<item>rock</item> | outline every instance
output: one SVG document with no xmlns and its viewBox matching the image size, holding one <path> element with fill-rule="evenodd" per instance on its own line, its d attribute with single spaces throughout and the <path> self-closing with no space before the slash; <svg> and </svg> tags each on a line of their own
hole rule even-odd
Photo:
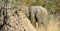
<svg viewBox="0 0 60 31">
<path fill-rule="evenodd" d="M 10 11 L 8 12 L 8 21 L 6 21 L 7 23 L 3 26 L 3 28 L 1 28 L 1 31 L 35 31 L 34 27 L 32 26 L 32 24 L 30 23 L 30 20 L 25 16 L 25 14 L 22 12 L 21 11 L 18 11 L 18 10 L 13 13 L 11 13 L 11 14 L 9 13 Z M 13 11 L 12 11 L 13 12 Z M 10 15 L 9 14 L 10 14 Z"/>
</svg>

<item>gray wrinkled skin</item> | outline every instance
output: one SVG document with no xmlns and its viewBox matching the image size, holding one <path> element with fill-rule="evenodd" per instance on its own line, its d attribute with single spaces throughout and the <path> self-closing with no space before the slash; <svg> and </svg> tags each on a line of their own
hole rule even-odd
<svg viewBox="0 0 60 31">
<path fill-rule="evenodd" d="M 32 23 L 35 24 L 36 22 L 34 21 L 37 21 L 39 25 L 42 25 L 40 24 L 45 25 L 45 22 L 47 18 L 48 12 L 46 9 L 40 6 L 30 6 L 30 10 L 31 16 L 30 18 Z"/>
</svg>

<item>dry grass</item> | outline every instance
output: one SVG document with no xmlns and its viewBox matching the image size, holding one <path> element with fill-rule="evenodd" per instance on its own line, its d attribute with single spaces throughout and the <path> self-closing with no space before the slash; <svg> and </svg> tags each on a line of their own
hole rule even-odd
<svg viewBox="0 0 60 31">
<path fill-rule="evenodd" d="M 37 31 L 60 31 L 59 28 L 60 30 L 60 23 L 59 18 L 55 17 L 54 16 L 54 15 L 50 15 L 47 17 L 49 17 L 46 22 L 47 22 L 46 25 L 47 25 L 45 29 L 42 25 L 39 29 L 39 27 L 36 28 Z"/>
<path fill-rule="evenodd" d="M 59 31 L 59 27 L 58 26 L 59 22 L 50 21 L 50 24 L 48 25 L 46 30 L 49 31 Z"/>
</svg>

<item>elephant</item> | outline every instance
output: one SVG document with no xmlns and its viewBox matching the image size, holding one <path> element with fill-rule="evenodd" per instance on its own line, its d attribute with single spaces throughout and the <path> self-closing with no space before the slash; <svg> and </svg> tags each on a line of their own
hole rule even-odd
<svg viewBox="0 0 60 31">
<path fill-rule="evenodd" d="M 46 10 L 44 7 L 40 6 L 27 6 L 29 7 L 25 6 L 21 6 L 20 8 L 22 12 L 24 12 L 26 16 L 30 21 L 33 25 L 35 28 L 36 26 L 36 21 L 38 24 L 38 26 L 43 25 L 45 25 L 45 22 L 47 18 L 48 14 L 47 8 Z M 19 8 L 19 7 L 18 6 L 18 8 Z"/>
<path fill-rule="evenodd" d="M 43 8 L 45 7 L 39 6 L 30 6 L 29 9 L 30 15 L 29 13 L 30 17 L 30 20 L 34 27 L 35 25 L 36 27 L 36 21 L 38 24 L 38 26 L 41 26 L 42 24 L 44 27 L 46 22 L 45 22 L 47 19 L 48 13 L 47 9 Z"/>
</svg>

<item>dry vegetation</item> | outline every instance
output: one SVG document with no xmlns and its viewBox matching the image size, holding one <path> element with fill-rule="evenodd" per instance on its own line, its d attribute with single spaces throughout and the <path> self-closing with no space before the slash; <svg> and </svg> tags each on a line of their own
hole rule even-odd
<svg viewBox="0 0 60 31">
<path fill-rule="evenodd" d="M 39 27 L 35 29 L 37 29 L 37 31 L 43 31 L 41 30 L 46 31 L 60 31 L 60 22 L 59 18 L 55 17 L 57 18 L 54 18 L 54 15 L 49 15 L 49 17 L 46 22 L 47 22 L 46 25 L 47 25 L 46 28 L 42 27 L 42 25 L 39 29 Z"/>
<path fill-rule="evenodd" d="M 10 31 L 14 31 L 12 30 L 13 28 L 12 28 L 8 25 L 8 26 L 6 26 L 7 24 L 4 24 L 4 22 L 6 22 L 7 21 L 7 23 L 11 23 L 11 21 L 14 21 L 17 22 L 17 21 L 20 21 L 20 23 L 16 26 L 16 24 L 13 22 L 13 24 L 10 24 L 11 26 L 13 25 L 13 27 L 15 27 L 16 29 L 21 31 L 22 30 L 22 31 L 35 31 L 36 30 L 36 31 L 60 31 L 60 0 L 37 0 L 36 1 L 34 0 L 32 1 L 32 0 L 8 0 L 8 1 L 6 0 L 7 1 L 7 7 L 3 6 L 6 2 L 5 3 L 2 0 L 0 0 L 0 30 L 2 30 L 2 31 L 7 31 L 7 30 L 5 30 L 5 28 L 10 30 Z M 39 25 L 38 22 L 36 22 L 36 27 L 33 27 L 33 24 L 30 21 L 28 17 L 29 17 L 29 13 L 28 13 L 27 9 L 24 8 L 26 6 L 26 7 L 29 7 L 29 6 L 41 6 L 47 9 L 48 13 L 47 19 L 44 21 L 45 22 L 45 26 L 42 26 L 42 25 L 40 27 L 38 26 Z M 7 20 L 6 21 L 4 19 L 6 19 L 4 17 L 5 16 L 5 13 L 3 13 L 4 11 L 7 8 L 8 11 L 7 12 L 8 14 L 7 14 L 8 15 L 8 21 Z M 25 30 L 23 30 L 24 28 L 22 29 L 21 30 L 20 29 L 18 29 L 20 27 L 21 28 L 21 26 L 22 26 L 21 23 L 23 23 L 24 26 L 23 27 L 25 27 Z M 22 13 L 20 12 L 20 14 L 18 13 L 15 15 L 14 13 L 15 11 L 19 11 L 19 10 L 22 11 Z M 25 16 L 26 17 L 26 19 L 24 18 L 21 20 L 18 18 L 19 15 L 20 17 Z M 6 8 L 4 10 L 3 9 L 1 9 L 2 6 Z M 18 15 L 16 19 L 16 15 Z M 25 12 L 24 10 L 26 10 Z M 11 17 L 9 17 L 10 15 Z M 44 16 L 44 15 L 41 15 Z M 23 13 L 25 13 L 23 14 Z M 25 14 L 27 14 L 25 15 Z M 13 17 L 15 17 L 13 18 Z M 11 18 L 9 19 L 9 18 Z M 24 22 L 26 22 L 24 23 Z M 10 29 L 11 28 L 11 30 Z M 5 12 L 6 12 L 6 11 Z M 14 14 L 14 15 L 13 15 Z M 12 15 L 12 16 L 11 16 Z M 15 16 L 14 15 L 15 15 Z M 12 18 L 13 18 L 13 19 Z M 15 19 L 14 18 L 15 18 Z M 18 18 L 18 19 L 17 18 Z M 43 18 L 42 18 L 43 19 Z M 24 19 L 25 19 L 25 20 Z M 10 22 L 9 21 L 10 21 Z M 21 21 L 22 21 L 22 22 Z M 15 25 L 15 26 L 14 26 Z M 15 27 L 16 26 L 16 27 Z M 7 28 L 8 27 L 8 28 Z M 10 28 L 9 27 L 10 27 Z M 17 28 L 16 28 L 17 27 Z M 14 30 L 15 30 L 15 29 Z"/>
</svg>

